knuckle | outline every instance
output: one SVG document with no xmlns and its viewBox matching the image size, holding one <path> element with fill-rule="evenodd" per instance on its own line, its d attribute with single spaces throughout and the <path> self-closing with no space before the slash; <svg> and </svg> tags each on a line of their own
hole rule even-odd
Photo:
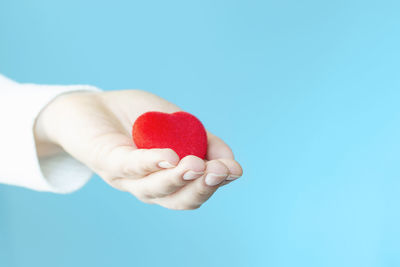
<svg viewBox="0 0 400 267">
<path fill-rule="evenodd" d="M 171 190 L 168 189 L 170 188 L 160 187 L 156 187 L 158 188 L 154 188 L 154 192 L 152 194 L 152 198 L 163 198 L 171 194 Z"/>
<path fill-rule="evenodd" d="M 161 154 L 162 156 L 170 161 L 172 161 L 171 163 L 177 164 L 175 163 L 179 162 L 179 157 L 175 151 L 173 149 L 169 148 L 164 148 L 166 149 L 162 149 L 162 153 Z"/>
<path fill-rule="evenodd" d="M 227 173 L 225 174 L 229 173 L 229 168 L 222 162 L 218 160 L 216 160 L 216 166 L 218 166 L 218 167 L 221 171 L 223 173 Z"/>
<path fill-rule="evenodd" d="M 186 183 L 178 174 L 176 177 L 172 177 L 168 179 L 166 179 L 161 183 L 160 184 L 160 191 L 165 192 L 165 195 L 168 195 L 174 192 L 179 188 L 185 185 Z"/>
<path fill-rule="evenodd" d="M 181 187 L 187 183 L 182 179 L 183 178 L 179 175 L 177 175 L 177 176 L 168 180 L 166 184 L 166 187 L 171 190 L 175 190 L 177 187 Z"/>
<path fill-rule="evenodd" d="M 206 197 L 210 195 L 210 190 L 207 188 L 203 186 L 201 186 L 201 187 L 197 189 L 197 195 L 201 197 Z"/>
<path fill-rule="evenodd" d="M 204 164 L 204 160 L 196 156 L 192 155 L 189 155 L 185 157 L 181 160 L 191 162 L 198 164 Z"/>
<path fill-rule="evenodd" d="M 154 171 L 154 167 L 147 163 L 143 162 L 142 166 L 139 169 L 141 170 L 134 171 L 138 174 L 142 176 L 152 172 Z"/>
<path fill-rule="evenodd" d="M 157 198 L 154 195 L 146 190 L 133 190 L 130 192 L 140 200 L 143 202 L 147 202 L 146 203 L 152 199 Z"/>
<path fill-rule="evenodd" d="M 145 203 L 149 203 L 151 200 L 151 199 L 141 195 L 130 193 L 140 201 Z"/>
<path fill-rule="evenodd" d="M 164 197 L 174 192 L 176 188 L 175 186 L 171 184 L 167 184 L 162 187 L 162 191 L 163 192 L 159 193 L 160 197 Z"/>
<path fill-rule="evenodd" d="M 169 195 L 171 194 L 168 192 L 158 192 L 153 194 L 153 198 L 163 198 L 168 196 Z"/>
<path fill-rule="evenodd" d="M 179 165 L 183 168 L 188 169 L 192 169 L 196 171 L 204 171 L 206 166 L 204 160 L 192 155 L 190 155 L 185 157 L 180 161 Z"/>
</svg>

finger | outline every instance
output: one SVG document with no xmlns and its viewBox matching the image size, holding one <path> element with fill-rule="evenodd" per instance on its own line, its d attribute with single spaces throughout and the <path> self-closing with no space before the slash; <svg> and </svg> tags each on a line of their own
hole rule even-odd
<svg viewBox="0 0 400 267">
<path fill-rule="evenodd" d="M 232 182 L 234 181 L 225 180 L 220 186 L 221 187 L 231 183 Z"/>
<path fill-rule="evenodd" d="M 205 161 L 195 156 L 190 155 L 183 158 L 176 167 L 170 169 L 157 172 L 150 174 L 150 175 L 138 180 L 131 180 L 132 184 L 127 186 L 134 186 L 138 191 L 148 192 L 153 198 L 157 198 L 164 197 L 171 194 L 175 192 L 184 186 L 191 181 L 198 178 L 202 177 L 204 173 L 205 167 Z"/>
<path fill-rule="evenodd" d="M 236 161 L 232 159 L 217 159 L 220 161 L 225 164 L 225 165 L 229 170 L 229 175 L 226 180 L 228 181 L 232 181 L 235 180 L 243 175 L 243 171 L 241 165 Z"/>
<path fill-rule="evenodd" d="M 108 170 L 114 174 L 114 176 L 132 178 L 139 178 L 162 169 L 174 168 L 179 163 L 179 156 L 171 149 L 138 149 L 128 146 L 122 146 L 114 149 L 108 155 L 102 162 L 106 165 Z"/>
<path fill-rule="evenodd" d="M 207 200 L 218 188 L 221 183 L 228 177 L 229 171 L 223 163 L 217 160 L 216 160 L 206 162 L 206 168 L 205 175 L 199 179 L 194 180 L 192 183 L 188 184 L 176 193 L 161 199 L 157 203 L 163 206 L 175 209 L 193 209 L 197 208 Z"/>
<path fill-rule="evenodd" d="M 206 158 L 209 160 L 212 160 L 221 158 L 234 159 L 234 157 L 233 153 L 231 149 L 223 140 L 209 132 L 207 132 L 208 141 L 208 145 Z"/>
</svg>

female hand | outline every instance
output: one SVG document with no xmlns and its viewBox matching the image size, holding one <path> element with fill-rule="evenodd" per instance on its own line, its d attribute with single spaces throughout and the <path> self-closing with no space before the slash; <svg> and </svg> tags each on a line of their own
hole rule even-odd
<svg viewBox="0 0 400 267">
<path fill-rule="evenodd" d="M 242 174 L 242 169 L 239 163 L 234 160 L 234 156 L 230 148 L 219 138 L 208 132 L 208 152 L 205 160 L 192 156 L 187 156 L 180 160 L 177 154 L 171 149 L 137 149 L 131 137 L 131 131 L 134 121 L 142 114 L 149 111 L 157 111 L 172 113 L 180 110 L 177 106 L 153 94 L 138 90 L 124 90 L 105 92 L 76 92 L 59 96 L 44 109 L 39 116 L 35 128 L 35 133 L 39 156 L 50 152 L 55 154 L 58 146 L 90 168 L 109 184 L 118 189 L 131 193 L 143 202 L 157 204 L 170 209 L 195 209 L 201 206 L 220 186 L 239 178 Z"/>
</svg>

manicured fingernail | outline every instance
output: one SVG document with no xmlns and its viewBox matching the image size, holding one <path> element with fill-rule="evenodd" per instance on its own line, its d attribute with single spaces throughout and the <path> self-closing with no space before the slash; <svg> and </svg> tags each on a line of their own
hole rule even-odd
<svg viewBox="0 0 400 267">
<path fill-rule="evenodd" d="M 221 175 L 210 173 L 206 175 L 205 182 L 205 183 L 210 186 L 214 186 L 219 184 L 226 179 L 221 179 L 226 177 L 226 175 Z"/>
<path fill-rule="evenodd" d="M 167 168 L 165 169 L 169 168 L 173 168 L 176 167 L 167 161 L 161 161 L 163 162 L 159 162 L 158 165 L 160 168 Z"/>
<path fill-rule="evenodd" d="M 203 172 L 199 172 L 191 171 L 192 170 L 188 171 L 183 175 L 183 179 L 186 180 L 192 180 L 196 179 L 200 177 L 205 173 Z"/>
<path fill-rule="evenodd" d="M 238 179 L 240 176 L 234 175 L 230 175 L 225 179 L 228 181 L 230 181 Z"/>
</svg>

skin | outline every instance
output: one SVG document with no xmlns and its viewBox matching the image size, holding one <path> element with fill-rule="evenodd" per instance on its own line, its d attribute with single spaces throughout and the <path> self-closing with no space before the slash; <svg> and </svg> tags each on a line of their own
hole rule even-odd
<svg viewBox="0 0 400 267">
<path fill-rule="evenodd" d="M 153 94 L 139 90 L 122 90 L 106 92 L 76 92 L 59 96 L 42 111 L 37 120 L 34 128 L 38 154 L 42 156 L 57 153 L 62 149 L 86 165 L 100 176 L 106 182 L 113 187 L 130 193 L 145 203 L 156 204 L 167 208 L 180 210 L 197 209 L 215 193 L 218 188 L 242 176 L 242 169 L 239 163 L 234 160 L 234 156 L 229 146 L 216 136 L 208 132 L 208 152 L 205 160 L 192 156 L 187 156 L 180 160 L 176 153 L 170 149 L 138 149 L 133 142 L 131 136 L 131 128 L 137 117 L 148 111 L 158 111 L 170 113 L 181 111 L 179 107 Z"/>
</svg>

